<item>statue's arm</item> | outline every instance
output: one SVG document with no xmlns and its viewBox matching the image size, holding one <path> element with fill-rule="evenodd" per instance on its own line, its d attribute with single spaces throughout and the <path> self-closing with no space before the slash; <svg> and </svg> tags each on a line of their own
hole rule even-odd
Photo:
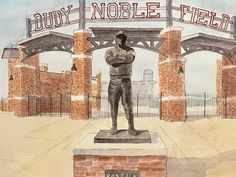
<svg viewBox="0 0 236 177">
<path fill-rule="evenodd" d="M 125 61 L 125 63 L 132 63 L 134 61 L 135 57 L 135 51 L 131 48 L 124 57 Z"/>
<path fill-rule="evenodd" d="M 124 57 L 120 55 L 116 55 L 114 56 L 112 52 L 113 51 L 107 50 L 109 51 L 106 51 L 105 57 L 107 64 L 111 65 L 118 64 L 124 64 L 125 62 L 125 58 Z"/>
</svg>

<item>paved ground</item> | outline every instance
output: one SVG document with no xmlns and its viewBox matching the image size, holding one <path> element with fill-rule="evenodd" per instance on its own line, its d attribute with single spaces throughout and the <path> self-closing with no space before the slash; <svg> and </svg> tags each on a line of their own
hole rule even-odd
<svg viewBox="0 0 236 177">
<path fill-rule="evenodd" d="M 0 113 L 0 177 L 73 177 L 72 168 L 72 151 L 80 141 L 86 134 L 110 127 L 110 119 L 98 119 L 86 121 L 73 121 L 68 118 L 30 117 L 32 118 L 19 118 L 7 113 Z M 172 123 L 161 121 L 156 118 L 138 118 L 136 121 L 136 127 L 142 129 L 148 129 L 152 132 L 158 132 L 167 146 L 169 155 L 168 166 L 168 177 L 236 177 L 236 120 L 216 118 L 191 121 L 183 123 Z M 119 118 L 119 124 L 120 128 L 126 128 L 127 124 L 125 118 Z"/>
</svg>

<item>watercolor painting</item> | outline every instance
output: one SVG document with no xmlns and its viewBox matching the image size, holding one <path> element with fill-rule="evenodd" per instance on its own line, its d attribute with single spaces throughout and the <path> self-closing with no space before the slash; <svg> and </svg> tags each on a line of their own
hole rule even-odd
<svg viewBox="0 0 236 177">
<path fill-rule="evenodd" d="M 1 14 L 0 19 L 0 49 L 1 53 L 0 70 L 0 177 L 147 177 L 236 177 L 236 171 L 236 16 L 234 9 L 236 2 L 231 1 L 175 0 L 132 0 L 128 1 L 94 0 L 48 0 L 14 0 L 0 1 Z"/>
</svg>

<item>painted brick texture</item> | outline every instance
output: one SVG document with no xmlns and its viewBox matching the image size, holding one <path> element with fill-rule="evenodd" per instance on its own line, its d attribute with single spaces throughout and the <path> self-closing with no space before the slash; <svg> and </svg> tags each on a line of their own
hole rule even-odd
<svg viewBox="0 0 236 177">
<path fill-rule="evenodd" d="M 77 54 L 88 53 L 90 52 L 86 52 L 92 47 L 89 41 L 88 42 L 88 37 L 92 37 L 92 32 L 82 31 L 76 31 L 74 34 L 74 53 Z"/>
<path fill-rule="evenodd" d="M 162 110 L 161 114 L 162 116 L 162 120 L 171 121 L 184 121 L 185 119 L 185 81 L 185 76 L 184 72 L 185 68 L 185 61 L 181 57 L 181 30 L 177 29 L 171 29 L 162 33 L 161 36 L 165 41 L 163 45 L 159 49 L 166 55 L 160 55 L 159 66 L 159 77 L 160 79 L 159 88 L 163 98 L 162 105 Z"/>
<path fill-rule="evenodd" d="M 75 156 L 74 157 L 74 177 L 104 177 L 105 175 L 105 170 L 132 170 L 139 171 L 141 177 L 166 177 L 167 175 L 167 157 L 165 156 L 139 156 L 135 157 L 131 156 L 83 156 L 77 155 Z"/>
<path fill-rule="evenodd" d="M 72 83 L 73 81 L 72 88 L 72 95 L 83 95 L 87 93 L 91 93 L 92 89 L 92 81 L 91 83 L 92 75 L 92 64 L 91 59 L 85 58 L 82 60 L 78 59 L 74 59 L 74 64 L 76 65 L 77 69 L 77 71 L 73 71 L 72 74 Z"/>
<path fill-rule="evenodd" d="M 21 117 L 25 117 L 29 116 L 28 101 L 28 100 L 26 97 L 25 99 L 17 100 L 15 100 L 15 105 L 14 112 L 16 116 Z"/>
<path fill-rule="evenodd" d="M 49 94 L 53 95 L 57 95 L 61 94 L 64 95 L 68 95 L 71 93 L 71 89 L 72 83 L 71 74 L 58 73 L 44 72 L 40 72 L 40 92 L 42 96 L 48 96 Z"/>
<path fill-rule="evenodd" d="M 217 112 L 219 116 L 230 118 L 236 118 L 236 69 L 236 63 L 235 61 L 236 57 L 232 58 L 231 61 L 225 57 L 223 56 L 222 60 L 217 62 Z"/>
<path fill-rule="evenodd" d="M 92 55 L 88 50 L 92 47 L 89 41 L 88 42 L 88 37 L 89 37 L 93 36 L 91 32 L 83 31 L 76 31 L 74 34 L 74 54 L 73 65 L 74 63 L 77 69 L 77 70 L 72 72 L 72 98 L 74 97 L 77 99 L 72 99 L 71 108 L 71 115 L 72 119 L 87 119 L 91 117 L 92 102 L 88 100 L 88 95 L 92 97 L 92 63 L 91 59 Z"/>
<path fill-rule="evenodd" d="M 8 103 L 2 103 L 1 101 L 0 106 L 0 111 L 8 111 Z"/>
<path fill-rule="evenodd" d="M 92 102 L 87 100 L 83 101 L 72 101 L 71 106 L 71 117 L 73 120 L 84 119 L 89 119 L 91 117 L 92 113 Z"/>
</svg>

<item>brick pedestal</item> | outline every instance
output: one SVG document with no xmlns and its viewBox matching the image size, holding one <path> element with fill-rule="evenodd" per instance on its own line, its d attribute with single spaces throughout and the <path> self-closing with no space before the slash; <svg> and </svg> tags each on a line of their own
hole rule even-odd
<svg viewBox="0 0 236 177">
<path fill-rule="evenodd" d="M 168 121 L 184 121 L 186 112 L 185 109 L 185 101 L 186 103 L 185 96 L 185 60 L 181 56 L 181 29 L 172 27 L 163 31 L 160 35 L 165 41 L 163 45 L 161 46 L 160 50 L 162 51 L 163 55 L 160 54 L 159 67 L 159 75 L 160 81 L 159 83 L 160 93 L 162 96 L 161 119 Z"/>
<path fill-rule="evenodd" d="M 167 177 L 167 151 L 161 140 L 155 132 L 151 135 L 153 143 L 141 144 L 105 144 L 93 143 L 93 141 L 95 134 L 90 134 L 86 137 L 83 140 L 74 151 L 74 155 L 73 159 L 74 163 L 74 177 L 105 177 L 105 172 L 109 170 L 114 170 L 121 171 L 123 170 L 132 172 L 133 171 L 140 173 L 140 177 Z"/>
<path fill-rule="evenodd" d="M 90 118 L 91 114 L 92 104 L 90 97 L 92 97 L 92 85 L 91 81 L 92 77 L 92 61 L 91 63 L 92 56 L 91 52 L 88 52 L 89 49 L 91 49 L 91 45 L 87 39 L 92 36 L 92 32 L 89 30 L 79 30 L 74 32 L 74 47 L 73 64 L 75 65 L 76 69 L 76 70 L 72 72 L 72 93 L 71 102 L 72 100 L 71 107 L 71 115 L 72 119 L 86 119 Z"/>
<path fill-rule="evenodd" d="M 227 118 L 236 118 L 236 69 L 236 64 L 235 60 L 236 58 L 231 59 L 231 63 L 230 60 L 225 57 L 224 56 L 222 60 L 218 60 L 217 65 L 217 114 L 222 117 Z"/>
</svg>

